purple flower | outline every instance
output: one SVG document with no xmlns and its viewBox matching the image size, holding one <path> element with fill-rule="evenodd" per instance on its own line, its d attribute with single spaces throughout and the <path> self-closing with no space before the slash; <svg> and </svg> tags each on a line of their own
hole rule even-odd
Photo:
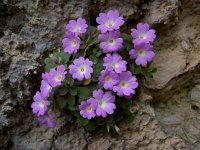
<svg viewBox="0 0 200 150">
<path fill-rule="evenodd" d="M 49 83 L 45 80 L 42 80 L 41 84 L 40 89 L 41 92 L 44 97 L 49 97 L 50 91 L 51 93 L 52 88 Z"/>
<path fill-rule="evenodd" d="M 83 57 L 79 57 L 79 58 L 74 60 L 73 63 L 74 64 L 69 65 L 69 69 L 70 69 L 69 71 L 72 76 L 73 79 L 77 79 L 77 80 L 81 81 L 85 78 L 86 79 L 90 79 L 91 77 L 91 73 L 93 73 L 93 67 L 92 69 L 93 62 L 91 61 L 88 60 L 90 59 L 84 59 Z"/>
<path fill-rule="evenodd" d="M 55 87 L 61 85 L 63 80 L 65 79 L 65 76 L 67 72 L 65 70 L 65 66 L 63 65 L 59 65 L 61 66 L 58 66 L 56 70 L 53 68 L 51 69 L 48 76 L 46 76 L 49 84 L 53 87 Z"/>
<path fill-rule="evenodd" d="M 84 118 L 90 119 L 95 117 L 96 116 L 95 111 L 97 106 L 95 100 L 96 99 L 91 98 L 86 101 L 82 101 L 80 105 L 79 106 L 81 116 Z"/>
<path fill-rule="evenodd" d="M 70 54 L 75 53 L 76 53 L 80 46 L 80 38 L 74 33 L 70 32 L 66 32 L 66 39 L 65 37 L 62 41 L 62 43 L 64 50 L 64 52 L 66 52 Z"/>
<path fill-rule="evenodd" d="M 137 44 L 135 45 L 142 43 L 142 42 L 146 43 L 153 42 L 156 37 L 155 32 L 155 30 L 151 29 L 149 31 L 149 25 L 147 23 L 141 24 L 143 23 L 138 23 L 137 25 L 137 29 L 132 29 L 131 32 L 132 32 L 131 35 L 132 35 L 134 44 Z"/>
<path fill-rule="evenodd" d="M 31 106 L 32 108 L 32 112 L 38 116 L 44 115 L 47 110 L 49 105 L 50 105 L 50 102 L 45 98 L 44 97 L 40 92 L 36 92 L 36 94 L 35 94 L 33 99 L 34 101 Z"/>
<path fill-rule="evenodd" d="M 144 66 L 154 58 L 155 54 L 153 50 L 153 47 L 149 44 L 142 43 L 138 45 L 135 45 L 134 48 L 136 49 L 133 49 L 129 52 L 131 59 L 135 59 L 135 63 L 138 65 L 140 65 Z"/>
<path fill-rule="evenodd" d="M 97 105 L 96 112 L 97 116 L 99 116 L 106 117 L 108 113 L 109 114 L 113 114 L 114 113 L 114 109 L 116 109 L 116 105 L 114 104 L 115 98 L 110 91 L 104 93 L 100 88 L 99 90 L 95 91 L 93 91 L 93 97 L 95 98 Z"/>
<path fill-rule="evenodd" d="M 120 26 L 122 26 L 124 23 L 123 17 L 121 17 L 119 16 L 119 12 L 116 10 L 109 10 L 107 14 L 105 13 L 101 13 L 100 12 L 99 17 L 96 18 L 96 22 L 99 24 L 97 28 L 102 32 L 100 33 L 106 33 L 108 31 L 118 30 Z"/>
<path fill-rule="evenodd" d="M 100 47 L 103 51 L 105 53 L 117 52 L 118 50 L 122 48 L 123 40 L 124 39 L 120 38 L 120 33 L 118 29 L 117 31 L 113 31 L 102 34 L 99 35 L 98 38 L 101 42 L 100 45 Z"/>
<path fill-rule="evenodd" d="M 129 71 L 125 72 L 122 72 L 119 76 L 119 81 L 117 85 L 113 87 L 113 91 L 118 93 L 117 94 L 118 96 L 122 96 L 124 95 L 126 96 L 130 96 L 131 94 L 135 94 L 135 90 L 133 89 L 136 89 L 138 86 L 138 82 L 137 82 L 135 77 L 133 77 L 131 72 Z"/>
<path fill-rule="evenodd" d="M 118 74 L 112 71 L 103 70 L 102 69 L 101 74 L 99 77 L 99 84 L 105 88 L 106 89 L 112 90 L 114 85 L 116 85 L 118 82 Z"/>
<path fill-rule="evenodd" d="M 84 33 L 85 33 L 88 26 L 86 23 L 86 20 L 81 18 L 78 18 L 76 22 L 76 20 L 71 20 L 70 19 L 69 24 L 66 25 L 66 29 L 71 32 L 75 33 L 77 35 Z"/>
<path fill-rule="evenodd" d="M 106 67 L 106 70 L 112 71 L 113 70 L 117 73 L 122 73 L 120 72 L 126 71 L 126 66 L 127 62 L 123 60 L 122 61 L 122 57 L 116 53 L 112 54 L 114 55 L 108 54 L 107 54 L 105 58 L 102 60 L 104 60 L 104 64 L 102 65 Z"/>
<path fill-rule="evenodd" d="M 54 128 L 56 125 L 56 123 L 53 116 L 51 114 L 47 113 L 45 115 L 41 116 L 38 117 L 38 119 L 39 123 L 43 124 L 47 124 L 49 126 L 47 127 Z"/>
</svg>

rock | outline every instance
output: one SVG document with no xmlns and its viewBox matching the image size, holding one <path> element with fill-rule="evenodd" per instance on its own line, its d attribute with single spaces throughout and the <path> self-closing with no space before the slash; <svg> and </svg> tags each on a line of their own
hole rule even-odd
<svg viewBox="0 0 200 150">
<path fill-rule="evenodd" d="M 175 149 L 199 149 L 200 145 L 199 128 L 199 104 L 198 94 L 200 79 L 199 71 L 200 67 L 199 63 L 200 59 L 199 54 L 200 40 L 199 16 L 200 4 L 196 1 L 182 1 L 178 3 L 176 0 L 170 0 L 163 2 L 157 0 L 153 1 L 125 0 L 107 1 L 103 0 L 99 1 L 85 1 L 77 0 L 68 2 L 61 0 L 56 1 L 40 0 L 34 1 L 20 0 L 4 0 L 0 2 L 0 111 L 0 149 L 23 149 L 27 150 L 54 149 L 116 149 L 160 150 Z M 119 9 L 125 19 L 126 23 L 123 28 L 128 31 L 140 21 L 147 22 L 157 30 L 157 38 L 154 45 L 157 55 L 152 65 L 158 68 L 153 80 L 145 81 L 142 83 L 144 87 L 143 93 L 132 110 L 135 114 L 136 119 L 132 124 L 119 126 L 119 134 L 111 133 L 103 135 L 91 135 L 78 126 L 64 114 L 59 114 L 57 117 L 59 126 L 55 129 L 49 129 L 43 125 L 39 125 L 31 112 L 30 103 L 31 105 L 33 95 L 39 88 L 41 73 L 43 69 L 44 58 L 49 52 L 54 50 L 61 45 L 60 41 L 64 37 L 65 31 L 65 24 L 71 18 L 85 17 L 92 25 L 96 25 L 95 19 L 100 11 L 114 9 Z"/>
</svg>

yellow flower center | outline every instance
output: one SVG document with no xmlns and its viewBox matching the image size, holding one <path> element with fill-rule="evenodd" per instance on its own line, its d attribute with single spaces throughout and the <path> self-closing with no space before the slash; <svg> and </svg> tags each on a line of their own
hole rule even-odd
<svg viewBox="0 0 200 150">
<path fill-rule="evenodd" d="M 109 20 L 106 25 L 108 27 L 112 27 L 114 24 L 114 22 L 110 20 Z"/>
<path fill-rule="evenodd" d="M 85 72 L 85 70 L 84 66 L 81 66 L 79 69 L 80 72 L 83 73 Z"/>
<path fill-rule="evenodd" d="M 76 32 L 80 32 L 81 28 L 79 27 L 81 26 L 77 27 L 73 30 Z"/>
<path fill-rule="evenodd" d="M 86 109 L 87 111 L 91 111 L 92 109 L 92 107 L 91 106 L 87 106 Z"/>
<path fill-rule="evenodd" d="M 144 34 L 140 34 L 139 37 L 141 40 L 145 39 L 146 37 L 146 35 Z"/>
<path fill-rule="evenodd" d="M 145 53 L 146 52 L 142 49 L 138 51 L 138 55 L 140 56 L 143 56 Z"/>
<path fill-rule="evenodd" d="M 103 100 L 100 100 L 98 103 L 99 107 L 104 107 L 104 103 Z"/>
<path fill-rule="evenodd" d="M 105 79 L 107 82 L 111 81 L 111 78 L 108 76 L 106 76 Z"/>
<path fill-rule="evenodd" d="M 77 43 L 75 40 L 72 40 L 72 45 L 75 47 Z"/>
<path fill-rule="evenodd" d="M 44 100 L 40 100 L 39 106 L 43 108 L 44 106 Z"/>
<path fill-rule="evenodd" d="M 59 81 L 63 80 L 62 79 L 62 74 L 61 76 L 60 74 L 56 76 L 56 80 Z"/>
<path fill-rule="evenodd" d="M 127 86 L 127 83 L 123 81 L 120 83 L 120 85 L 123 89 L 124 88 Z"/>
</svg>

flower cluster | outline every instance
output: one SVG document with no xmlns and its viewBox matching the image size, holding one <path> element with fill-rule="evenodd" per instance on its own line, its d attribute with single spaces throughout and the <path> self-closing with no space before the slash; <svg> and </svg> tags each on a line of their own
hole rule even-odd
<svg viewBox="0 0 200 150">
<path fill-rule="evenodd" d="M 108 113 L 109 114 L 113 114 L 114 113 L 114 109 L 116 109 L 116 105 L 114 104 L 115 98 L 110 91 L 104 93 L 100 88 L 99 90 L 93 91 L 93 97 L 89 99 L 86 101 L 82 101 L 80 107 L 79 105 L 80 113 L 84 118 L 90 119 L 95 117 L 98 116 L 106 117 Z"/>
<path fill-rule="evenodd" d="M 151 62 L 155 55 L 155 54 L 153 50 L 153 46 L 150 45 L 150 42 L 153 42 L 156 37 L 155 32 L 155 30 L 151 29 L 149 29 L 149 25 L 147 23 L 141 24 L 143 23 L 139 23 L 137 26 L 137 29 L 132 29 L 131 32 L 132 38 L 133 36 L 134 49 L 133 49 L 129 52 L 131 59 L 135 60 L 135 62 L 137 65 L 146 66 L 148 62 Z"/>
<path fill-rule="evenodd" d="M 53 87 L 55 87 L 61 85 L 61 84 L 65 78 L 66 73 L 64 65 L 59 65 L 56 70 L 52 68 L 48 74 L 47 72 L 42 74 L 42 78 L 43 80 L 41 81 L 40 92 L 38 90 L 35 95 L 33 99 L 34 101 L 31 106 L 32 108 L 33 113 L 37 115 L 38 117 L 39 122 L 43 122 L 41 123 L 46 124 L 50 127 L 54 127 L 55 125 L 53 118 L 53 116 L 47 112 L 50 102 L 48 99 L 48 98 Z"/>
<path fill-rule="evenodd" d="M 111 128 L 117 128 L 116 124 L 123 122 L 129 122 L 133 120 L 133 114 L 130 112 L 129 107 L 132 103 L 132 97 L 137 98 L 137 94 L 136 90 L 139 85 L 136 75 L 151 76 L 154 70 L 147 63 L 152 61 L 155 55 L 152 44 L 156 37 L 155 30 L 151 29 L 147 23 L 140 23 L 137 25 L 137 29 L 131 29 L 131 35 L 120 32 L 120 28 L 124 23 L 124 19 L 117 10 L 111 10 L 106 13 L 100 13 L 96 20 L 98 24 L 97 28 L 92 26 L 88 26 L 85 19 L 79 18 L 76 20 L 70 20 L 66 27 L 66 36 L 62 41 L 63 52 L 59 51 L 53 53 L 49 58 L 45 59 L 45 65 L 46 72 L 42 74 L 42 79 L 40 89 L 33 97 L 32 112 L 37 116 L 38 120 L 41 124 L 45 124 L 51 127 L 55 127 L 56 125 L 55 119 L 51 112 L 58 108 L 66 111 L 65 107 L 76 118 L 78 123 L 84 126 L 88 130 L 93 130 L 99 126 L 108 130 Z M 126 46 L 128 45 L 134 45 L 134 50 Z"/>
<path fill-rule="evenodd" d="M 66 25 L 67 32 L 66 33 L 66 39 L 65 37 L 62 41 L 63 47 L 65 52 L 70 53 L 68 54 L 76 53 L 80 46 L 80 40 L 79 35 L 85 33 L 88 26 L 86 23 L 86 20 L 81 18 L 78 18 L 76 22 L 76 20 L 71 20 L 70 19 L 69 24 Z"/>
</svg>

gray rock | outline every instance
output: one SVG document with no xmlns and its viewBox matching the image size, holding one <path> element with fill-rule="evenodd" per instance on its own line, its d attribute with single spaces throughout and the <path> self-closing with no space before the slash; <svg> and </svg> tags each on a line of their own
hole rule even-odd
<svg viewBox="0 0 200 150">
<path fill-rule="evenodd" d="M 160 1 L 118 0 L 110 1 L 82 0 L 66 1 L 60 0 L 56 1 L 40 0 L 35 1 L 29 0 L 4 0 L 0 2 L 0 111 L 0 149 L 38 150 L 43 149 L 78 149 L 117 149 L 159 150 L 176 149 L 199 149 L 200 145 L 199 129 L 199 86 L 194 85 L 200 83 L 199 65 L 200 59 L 200 40 L 199 16 L 200 4 L 196 1 L 182 1 L 178 3 L 176 0 Z M 40 76 L 43 69 L 44 58 L 48 52 L 52 51 L 61 45 L 60 41 L 64 37 L 65 31 L 65 24 L 71 18 L 85 17 L 87 21 L 94 25 L 96 17 L 100 11 L 108 10 L 111 9 L 119 9 L 121 13 L 127 21 L 123 28 L 128 31 L 140 21 L 147 22 L 157 30 L 157 39 L 154 45 L 157 55 L 152 65 L 158 68 L 153 80 L 149 80 L 142 83 L 145 87 L 143 91 L 143 94 L 132 109 L 135 114 L 136 118 L 135 122 L 129 125 L 123 125 L 119 126 L 119 134 L 91 135 L 87 133 L 81 128 L 76 126 L 66 114 L 57 114 L 58 124 L 57 129 L 49 129 L 43 125 L 39 125 L 31 112 L 30 106 L 34 92 L 39 88 L 40 80 Z"/>
</svg>

